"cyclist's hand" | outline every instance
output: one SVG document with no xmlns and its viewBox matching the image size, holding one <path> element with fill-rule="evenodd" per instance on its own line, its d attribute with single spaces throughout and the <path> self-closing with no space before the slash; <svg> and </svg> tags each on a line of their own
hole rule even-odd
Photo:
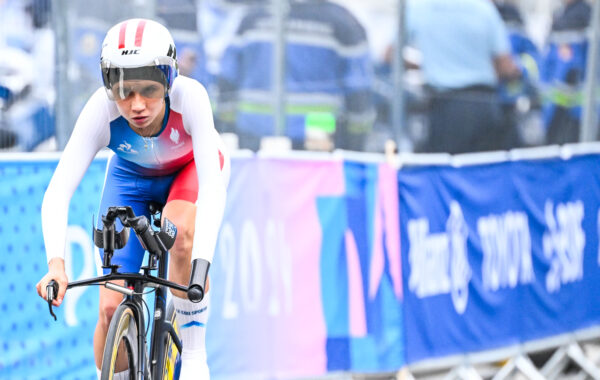
<svg viewBox="0 0 600 380">
<path fill-rule="evenodd" d="M 68 283 L 68 279 L 65 270 L 64 264 L 64 260 L 60 258 L 53 258 L 48 264 L 49 270 L 47 274 L 40 280 L 36 286 L 37 290 L 39 296 L 46 300 L 47 294 L 47 286 L 50 281 L 54 280 L 58 283 L 59 287 L 58 293 L 55 300 L 53 302 L 53 306 L 60 306 L 63 300 L 66 290 Z"/>
</svg>

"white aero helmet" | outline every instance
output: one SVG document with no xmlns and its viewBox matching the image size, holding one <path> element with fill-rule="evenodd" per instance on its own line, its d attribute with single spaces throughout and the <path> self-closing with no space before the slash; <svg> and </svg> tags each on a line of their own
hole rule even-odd
<svg viewBox="0 0 600 380">
<path fill-rule="evenodd" d="M 141 95 L 149 97 L 166 97 L 178 72 L 174 40 L 166 27 L 155 21 L 147 19 L 130 19 L 119 23 L 111 28 L 107 33 L 102 45 L 101 60 L 101 68 L 104 86 L 110 99 L 125 99 L 131 91 L 140 91 Z M 138 89 L 123 84 L 128 80 L 150 80 L 162 84 L 165 88 L 158 86 L 148 86 Z"/>
</svg>

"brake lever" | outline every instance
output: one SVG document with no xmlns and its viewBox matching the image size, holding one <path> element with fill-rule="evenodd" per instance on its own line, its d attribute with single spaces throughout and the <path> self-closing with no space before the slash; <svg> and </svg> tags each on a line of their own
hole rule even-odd
<svg viewBox="0 0 600 380">
<path fill-rule="evenodd" d="M 54 318 L 56 322 L 57 318 L 53 311 L 52 303 L 56 296 L 58 292 L 58 287 L 59 289 L 58 283 L 54 280 L 52 280 L 48 283 L 47 288 L 47 300 L 49 308 L 50 315 Z"/>
</svg>

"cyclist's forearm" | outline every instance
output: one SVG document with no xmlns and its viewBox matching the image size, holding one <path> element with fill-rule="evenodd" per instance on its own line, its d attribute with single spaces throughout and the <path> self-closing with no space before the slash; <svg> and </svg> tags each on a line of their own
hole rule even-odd
<svg viewBox="0 0 600 380">
<path fill-rule="evenodd" d="M 188 131 L 192 137 L 193 148 L 198 180 L 198 187 L 197 208 L 195 222 L 195 231 L 192 252 L 192 260 L 197 259 L 212 261 L 219 229 L 221 224 L 225 207 L 226 187 L 226 170 L 229 166 L 229 159 L 221 140 L 215 129 L 210 102 L 206 91 L 203 86 L 198 83 L 194 82 L 196 96 L 187 98 L 183 105 L 184 124 L 188 126 Z"/>
<path fill-rule="evenodd" d="M 53 190 L 52 183 L 44 197 L 41 212 L 43 237 L 46 250 L 47 262 L 49 263 L 55 258 L 64 259 L 64 254 L 68 215 L 68 209 L 70 197 L 65 197 L 65 195 L 56 194 L 59 190 Z"/>
<path fill-rule="evenodd" d="M 224 186 L 220 185 L 200 187 L 199 191 L 196 214 L 194 238 L 192 252 L 192 260 L 197 259 L 203 259 L 209 262 L 212 262 L 218 235 L 224 213 L 226 196 L 226 190 Z"/>
</svg>

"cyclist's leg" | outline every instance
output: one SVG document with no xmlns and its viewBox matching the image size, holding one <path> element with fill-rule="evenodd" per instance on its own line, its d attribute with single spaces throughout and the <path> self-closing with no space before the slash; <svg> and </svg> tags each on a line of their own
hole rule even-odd
<svg viewBox="0 0 600 380">
<path fill-rule="evenodd" d="M 171 261 L 169 267 L 169 280 L 188 286 L 191 269 L 190 265 L 193 239 L 195 229 L 196 201 L 198 193 L 198 182 L 195 164 L 192 162 L 179 172 L 172 185 L 167 203 L 163 211 L 164 216 L 173 222 L 179 228 L 175 244 L 171 250 Z M 175 308 L 183 346 L 182 361 L 180 380 L 195 379 L 209 379 L 209 370 L 206 362 L 205 329 L 208 313 L 209 300 L 207 283 L 207 296 L 199 303 L 193 303 L 187 299 L 186 294 L 174 291 L 173 303 Z M 223 179 L 226 186 L 229 179 L 229 158 L 221 156 L 223 160 L 222 171 Z"/>
<path fill-rule="evenodd" d="M 166 217 L 176 225 L 178 229 L 176 240 L 174 246 L 170 249 L 171 257 L 171 265 L 169 265 L 169 279 L 182 285 L 187 286 L 189 282 L 191 267 L 191 254 L 195 228 L 196 203 L 198 195 L 198 180 L 195 162 L 191 161 L 182 169 L 177 174 L 171 186 L 166 204 L 163 210 L 163 216 Z M 230 175 L 230 158 L 219 151 L 221 170 L 221 178 L 226 188 L 227 187 Z M 173 291 L 173 294 L 181 298 L 187 299 L 187 295 L 179 291 Z M 207 278 L 206 293 L 209 289 L 209 282 Z"/>
<path fill-rule="evenodd" d="M 174 199 L 176 200 L 169 200 L 163 209 L 163 215 L 177 226 L 177 233 L 175 242 L 173 246 L 170 250 L 169 267 L 169 279 L 174 282 L 187 286 L 189 282 L 191 269 L 191 254 L 195 223 L 196 205 L 188 200 Z M 181 298 L 187 298 L 186 293 L 181 291 L 173 290 L 172 293 Z"/>
<path fill-rule="evenodd" d="M 165 177 L 153 182 L 151 178 L 143 177 L 132 171 L 124 161 L 117 156 L 113 156 L 108 164 L 104 188 L 98 218 L 98 228 L 101 224 L 100 217 L 105 214 L 109 206 L 131 206 L 136 215 L 148 215 L 147 202 L 154 197 L 149 190 L 162 191 L 164 199 L 173 178 Z M 124 296 L 119 293 L 100 286 L 99 318 L 94 335 L 94 350 L 96 366 L 100 368 L 107 334 L 110 322 L 115 311 Z M 112 264 L 122 266 L 118 271 L 138 273 L 144 255 L 144 250 L 138 240 L 132 236 L 124 248 L 114 252 Z M 117 219 L 117 231 L 123 227 Z M 104 254 L 100 249 L 101 260 Z M 151 181 L 156 186 L 150 186 Z M 106 268 L 105 273 L 110 272 Z"/>
<path fill-rule="evenodd" d="M 208 317 L 208 310 L 209 298 L 208 293 L 200 303 L 192 303 L 183 292 L 173 291 L 172 302 L 176 312 L 176 316 L 179 329 L 179 333 L 183 346 L 183 351 L 181 355 L 181 363 L 180 380 L 194 379 L 209 380 L 205 343 L 205 328 Z M 170 250 L 169 275 L 169 280 L 188 286 L 191 268 L 191 248 L 193 237 L 196 206 L 191 202 L 177 199 L 167 202 L 162 213 L 178 227 L 177 236 L 175 244 Z"/>
</svg>

